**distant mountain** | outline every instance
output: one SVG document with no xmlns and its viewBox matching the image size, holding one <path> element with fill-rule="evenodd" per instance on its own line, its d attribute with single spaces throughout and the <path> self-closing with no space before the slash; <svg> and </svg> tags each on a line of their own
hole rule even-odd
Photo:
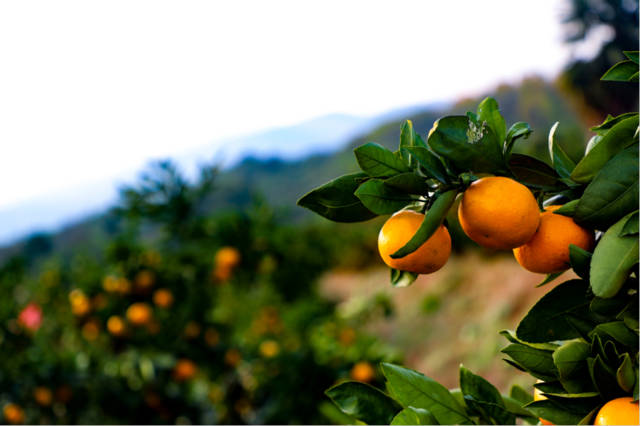
<svg viewBox="0 0 640 426">
<path fill-rule="evenodd" d="M 357 170 L 357 166 L 352 151 L 355 146 L 372 140 L 393 149 L 397 147 L 401 122 L 410 118 L 419 134 L 425 135 L 439 116 L 458 114 L 475 109 L 480 99 L 468 99 L 451 106 L 447 105 L 416 107 L 387 115 L 383 123 L 341 115 L 329 116 L 288 128 L 278 129 L 229 142 L 230 152 L 236 153 L 226 159 L 237 159 L 248 152 L 254 152 L 255 156 L 247 157 L 220 173 L 215 190 L 208 199 L 207 209 L 213 212 L 248 207 L 255 195 L 261 196 L 273 206 L 283 208 L 289 212 L 288 220 L 323 220 L 294 205 L 295 201 L 309 190 L 337 176 Z M 527 121 L 535 131 L 530 138 L 519 142 L 515 150 L 547 160 L 547 132 L 556 120 L 561 122 L 556 137 L 571 157 L 576 158 L 584 148 L 587 137 L 582 121 L 571 105 L 553 85 L 539 78 L 530 78 L 515 86 L 500 86 L 492 94 L 498 101 L 508 125 L 518 121 Z M 111 226 L 106 215 L 99 214 L 65 228 L 53 235 L 52 249 L 70 252 L 83 248 L 89 250 L 93 242 L 106 238 Z M 0 261 L 12 253 L 18 253 L 30 243 L 28 239 L 0 251 Z M 212 156 L 202 155 L 191 158 L 189 154 L 178 158 L 178 164 L 187 165 Z M 39 206 L 45 214 L 51 212 L 44 206 Z M 0 223 L 6 223 L 0 211 Z M 260 148 L 271 146 L 273 151 Z"/>
</svg>

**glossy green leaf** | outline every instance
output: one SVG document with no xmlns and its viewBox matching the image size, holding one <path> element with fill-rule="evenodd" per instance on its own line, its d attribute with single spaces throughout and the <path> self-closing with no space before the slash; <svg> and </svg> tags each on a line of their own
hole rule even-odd
<svg viewBox="0 0 640 426">
<path fill-rule="evenodd" d="M 506 338 L 509 342 L 513 343 L 522 344 L 536 349 L 543 350 L 551 352 L 555 351 L 559 346 L 558 344 L 554 343 L 532 343 L 524 341 L 518 338 L 512 331 L 508 330 L 502 330 L 498 333 Z"/>
<path fill-rule="evenodd" d="M 586 183 L 590 182 L 609 160 L 620 151 L 637 142 L 636 130 L 638 129 L 638 115 L 637 114 L 617 122 L 602 138 L 599 143 L 590 150 L 576 166 L 571 175 L 571 179 L 580 183 Z"/>
<path fill-rule="evenodd" d="M 329 389 L 325 392 L 338 407 L 345 413 L 368 424 L 389 424 L 397 413 L 403 408 L 391 398 L 379 390 L 369 385 L 358 382 L 344 382 Z"/>
<path fill-rule="evenodd" d="M 609 336 L 619 342 L 631 348 L 638 348 L 638 335 L 627 327 L 624 321 L 613 321 L 610 322 L 599 324 L 594 328 L 593 333 L 598 335 L 602 338 Z"/>
<path fill-rule="evenodd" d="M 512 154 L 509 161 L 509 168 L 516 179 L 520 182 L 528 186 L 541 189 L 553 189 L 559 187 L 560 183 L 558 175 L 554 169 L 545 163 L 533 157 L 522 154 Z"/>
<path fill-rule="evenodd" d="M 569 157 L 555 140 L 555 135 L 559 122 L 556 122 L 552 127 L 549 133 L 548 140 L 548 145 L 551 161 L 554 168 L 562 178 L 568 178 L 575 167 L 573 160 Z"/>
<path fill-rule="evenodd" d="M 593 254 L 590 267 L 590 274 L 591 288 L 595 295 L 604 298 L 610 298 L 616 295 L 623 285 L 632 269 L 638 262 L 638 251 L 639 249 L 638 238 L 634 236 L 619 236 L 628 219 L 633 213 L 632 213 L 621 219 L 604 233 L 596 247 Z"/>
<path fill-rule="evenodd" d="M 358 163 L 362 171 L 373 177 L 388 177 L 403 173 L 410 171 L 409 167 L 403 160 L 401 156 L 394 153 L 379 144 L 373 143 L 367 143 L 355 149 L 354 152 Z"/>
<path fill-rule="evenodd" d="M 577 424 L 587 413 L 577 412 L 569 412 L 565 405 L 548 399 L 547 400 L 535 401 L 526 405 L 525 408 L 532 412 L 537 416 L 558 425 L 566 425 Z"/>
<path fill-rule="evenodd" d="M 438 196 L 431 207 L 425 215 L 424 219 L 417 231 L 405 245 L 390 256 L 393 258 L 401 258 L 415 251 L 427 241 L 440 226 L 444 220 L 450 208 L 454 202 L 457 194 L 457 190 L 450 190 Z"/>
<path fill-rule="evenodd" d="M 559 208 L 554 211 L 553 213 L 563 215 L 568 217 L 572 217 L 575 215 L 575 211 L 579 202 L 579 199 L 575 200 L 572 200 L 566 203 Z"/>
<path fill-rule="evenodd" d="M 455 168 L 457 173 L 472 171 L 476 173 L 496 173 L 504 169 L 504 162 L 502 148 L 497 141 L 496 136 L 489 126 L 474 123 L 466 116 L 449 116 L 440 119 L 436 122 L 427 142 L 429 147 L 437 154 L 446 159 Z"/>
<path fill-rule="evenodd" d="M 398 413 L 392 420 L 391 425 L 438 425 L 436 418 L 427 410 L 421 408 L 417 408 L 409 406 Z"/>
<path fill-rule="evenodd" d="M 520 386 L 515 384 L 511 386 L 509 394 L 511 398 L 519 402 L 523 405 L 533 401 L 533 395 Z"/>
<path fill-rule="evenodd" d="M 418 274 L 410 272 L 405 271 L 401 271 L 391 268 L 390 269 L 390 280 L 392 285 L 396 287 L 406 287 L 412 284 L 417 278 Z"/>
<path fill-rule="evenodd" d="M 486 97 L 479 105 L 477 109 L 477 118 L 479 122 L 485 121 L 492 130 L 495 135 L 500 147 L 502 147 L 506 137 L 506 123 L 502 115 L 501 115 L 497 101 L 491 97 Z"/>
<path fill-rule="evenodd" d="M 379 215 L 390 214 L 402 209 L 415 199 L 405 193 L 384 184 L 384 181 L 377 179 L 371 179 L 360 185 L 355 192 L 355 195 L 367 209 Z"/>
<path fill-rule="evenodd" d="M 574 220 L 581 225 L 604 230 L 625 215 L 638 209 L 638 195 L 639 189 L 638 180 L 639 176 L 638 167 L 638 145 L 634 144 L 615 155 L 602 169 L 595 177 L 585 190 L 576 208 Z"/>
<path fill-rule="evenodd" d="M 607 399 L 613 399 L 618 396 L 620 396 L 624 393 L 618 385 L 616 376 L 614 371 L 607 367 L 599 354 L 594 358 L 588 358 L 589 372 L 593 383 L 602 396 Z"/>
<path fill-rule="evenodd" d="M 624 225 L 619 235 L 620 237 L 636 235 L 639 233 L 639 214 L 637 210 L 636 212 L 632 214 Z"/>
<path fill-rule="evenodd" d="M 506 136 L 505 145 L 505 157 L 509 158 L 514 145 L 517 140 L 521 138 L 527 139 L 533 131 L 530 127 L 528 123 L 524 122 L 516 122 L 511 126 L 507 132 Z"/>
<path fill-rule="evenodd" d="M 602 124 L 590 128 L 590 130 L 597 133 L 601 135 L 605 134 L 607 131 L 620 122 L 628 118 L 638 116 L 638 112 L 627 112 L 629 113 L 624 113 L 614 117 L 615 116 L 608 115 Z"/>
<path fill-rule="evenodd" d="M 628 353 L 622 354 L 622 361 L 619 368 L 616 372 L 616 378 L 619 386 L 626 392 L 630 392 L 632 391 L 637 379 L 637 374 L 633 367 L 633 364 L 630 357 Z"/>
<path fill-rule="evenodd" d="M 553 361 L 558 371 L 560 379 L 567 379 L 576 373 L 585 372 L 587 368 L 586 359 L 591 353 L 589 344 L 579 340 L 567 341 L 553 353 Z"/>
<path fill-rule="evenodd" d="M 416 134 L 411 120 L 406 120 L 403 124 L 401 128 L 399 148 L 399 151 L 402 157 L 405 161 L 407 165 L 412 165 L 411 156 L 409 152 L 403 149 L 404 148 L 413 147 L 415 144 L 415 138 Z"/>
<path fill-rule="evenodd" d="M 640 63 L 639 60 L 639 52 L 637 51 L 623 51 L 623 54 L 630 60 L 638 64 Z"/>
<path fill-rule="evenodd" d="M 601 80 L 606 81 L 618 81 L 625 82 L 630 81 L 632 76 L 638 72 L 638 64 L 630 60 L 625 60 L 620 62 L 619 62 L 610 68 L 601 78 Z"/>
<path fill-rule="evenodd" d="M 443 183 L 448 183 L 448 174 L 441 160 L 426 147 L 417 146 L 403 149 L 407 151 L 421 164 L 423 170 L 427 176 L 434 178 Z"/>
<path fill-rule="evenodd" d="M 499 392 L 491 383 L 462 366 L 460 367 L 460 387 L 467 405 L 472 412 L 484 419 L 490 420 L 490 423 L 499 424 L 511 424 L 515 423 L 515 418 L 513 414 L 507 411 L 505 405 Z"/>
<path fill-rule="evenodd" d="M 446 388 L 437 382 L 415 371 L 391 364 L 383 363 L 382 370 L 387 380 L 387 386 L 394 398 L 405 407 L 412 406 L 426 409 L 435 417 L 440 424 L 472 424 L 471 420 L 466 414 L 464 410 Z"/>
<path fill-rule="evenodd" d="M 558 272 L 552 273 L 547 275 L 543 281 L 536 285 L 536 288 L 539 287 L 543 286 L 550 283 L 554 281 L 566 271 L 560 271 L 562 272 Z"/>
<path fill-rule="evenodd" d="M 571 244 L 569 246 L 569 255 L 571 267 L 578 276 L 588 281 L 589 275 L 589 271 L 592 255 L 593 254 L 575 245 Z"/>
<path fill-rule="evenodd" d="M 405 193 L 418 195 L 427 194 L 430 189 L 426 182 L 426 179 L 412 172 L 408 172 L 393 176 L 384 180 L 385 184 Z"/>
<path fill-rule="evenodd" d="M 590 301 L 587 297 L 588 283 L 582 280 L 575 279 L 559 284 L 539 300 L 529 311 L 517 327 L 516 334 L 521 340 L 537 343 L 571 339 L 580 336 L 567 321 L 567 316 L 571 315 L 579 318 L 588 317 L 588 307 Z"/>
<path fill-rule="evenodd" d="M 320 215 L 330 220 L 338 222 L 355 222 L 368 220 L 378 215 L 368 210 L 354 194 L 355 191 L 366 176 L 364 173 L 353 173 L 337 178 L 311 191 L 298 200 L 297 204 L 311 210 Z"/>
<path fill-rule="evenodd" d="M 500 351 L 508 355 L 521 366 L 530 372 L 550 377 L 554 377 L 557 371 L 553 361 L 551 352 L 533 348 L 522 344 L 511 344 Z"/>
<path fill-rule="evenodd" d="M 502 395 L 502 399 L 504 403 L 506 410 L 516 416 L 522 419 L 529 424 L 538 424 L 538 419 L 529 411 L 522 406 L 529 402 L 532 400 L 524 402 L 518 400 L 510 396 Z"/>
</svg>

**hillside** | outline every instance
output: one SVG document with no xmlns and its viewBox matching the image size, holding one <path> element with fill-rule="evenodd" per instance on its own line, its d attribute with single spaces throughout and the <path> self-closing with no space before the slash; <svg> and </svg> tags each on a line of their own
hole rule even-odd
<svg viewBox="0 0 640 426">
<path fill-rule="evenodd" d="M 269 205 L 277 209 L 289 221 L 313 220 L 324 221 L 295 206 L 295 201 L 304 193 L 336 176 L 357 168 L 352 152 L 354 147 L 365 142 L 376 142 L 391 148 L 396 146 L 402 119 L 393 119 L 354 139 L 347 146 L 333 153 L 314 155 L 302 160 L 286 161 L 278 158 L 268 159 L 247 158 L 228 171 L 220 172 L 206 206 L 201 206 L 204 211 L 228 211 L 248 208 L 256 197 L 267 201 Z M 508 125 L 516 121 L 528 121 L 534 130 L 533 135 L 527 140 L 521 142 L 516 151 L 530 154 L 546 159 L 547 134 L 554 121 L 559 120 L 558 140 L 562 143 L 569 155 L 576 157 L 583 148 L 587 137 L 583 132 L 580 119 L 567 100 L 553 85 L 539 78 L 530 78 L 515 86 L 499 86 L 492 95 L 498 100 Z M 21 253 L 28 259 L 54 251 L 60 256 L 83 250 L 96 250 L 118 226 L 107 212 L 73 224 L 52 235 L 40 234 L 4 248 L 0 249 L 0 262 Z M 426 134 L 436 119 L 444 115 L 461 114 L 475 108 L 480 99 L 465 99 L 447 109 L 410 109 L 406 119 L 411 119 L 418 133 Z"/>
</svg>

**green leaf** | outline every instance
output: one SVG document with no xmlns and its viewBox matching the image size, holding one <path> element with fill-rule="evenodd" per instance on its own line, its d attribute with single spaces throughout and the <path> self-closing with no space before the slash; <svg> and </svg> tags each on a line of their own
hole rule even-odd
<svg viewBox="0 0 640 426">
<path fill-rule="evenodd" d="M 567 379 L 576 373 L 585 372 L 587 368 L 586 360 L 591 352 L 589 344 L 579 340 L 574 340 L 565 343 L 553 353 L 553 361 L 558 371 L 560 379 Z"/>
<path fill-rule="evenodd" d="M 629 113 L 624 113 L 614 117 L 609 114 L 602 124 L 590 128 L 590 130 L 599 134 L 599 135 L 603 135 L 610 129 L 615 125 L 624 120 L 628 118 L 638 116 L 638 112 L 627 112 Z"/>
<path fill-rule="evenodd" d="M 498 333 L 512 343 L 523 344 L 523 345 L 531 347 L 535 349 L 543 350 L 551 352 L 555 351 L 560 345 L 553 343 L 532 343 L 524 341 L 518 338 L 512 331 L 508 330 L 502 330 Z"/>
<path fill-rule="evenodd" d="M 439 425 L 436 419 L 428 410 L 409 406 L 398 413 L 392 420 L 391 425 Z"/>
<path fill-rule="evenodd" d="M 414 194 L 418 195 L 427 194 L 430 190 L 425 178 L 418 175 L 412 172 L 408 172 L 393 176 L 384 180 L 384 184 L 408 194 Z"/>
<path fill-rule="evenodd" d="M 408 166 L 399 155 L 395 154 L 386 148 L 376 143 L 367 143 L 355 149 L 354 152 L 358 163 L 361 169 L 370 176 L 375 177 L 388 177 L 403 173 L 410 171 Z"/>
<path fill-rule="evenodd" d="M 389 424 L 395 416 L 402 408 L 397 402 L 379 390 L 369 385 L 358 382 L 344 382 L 329 389 L 324 393 L 345 413 L 368 424 Z"/>
<path fill-rule="evenodd" d="M 590 150 L 576 166 L 571 175 L 571 179 L 579 183 L 589 183 L 594 177 L 612 157 L 622 150 L 633 144 L 637 141 L 636 132 L 638 125 L 638 115 L 636 114 L 616 123 L 602 138 L 599 143 Z"/>
<path fill-rule="evenodd" d="M 358 187 L 366 176 L 364 173 L 355 173 L 342 176 L 331 181 L 311 191 L 298 200 L 297 204 L 311 210 L 320 215 L 330 220 L 338 222 L 355 222 L 368 220 L 378 215 L 368 210 L 354 194 L 354 192 Z"/>
<path fill-rule="evenodd" d="M 545 163 L 533 157 L 522 154 L 512 154 L 509 163 L 509 168 L 516 179 L 527 186 L 542 189 L 554 189 L 561 185 L 558 175 L 554 169 Z"/>
<path fill-rule="evenodd" d="M 391 274 L 390 280 L 392 285 L 396 287 L 406 287 L 412 284 L 417 278 L 418 274 L 406 271 L 401 271 L 391 268 L 390 269 L 390 276 Z"/>
<path fill-rule="evenodd" d="M 639 231 L 639 214 L 637 210 L 636 212 L 632 214 L 624 225 L 619 235 L 621 237 L 634 235 L 638 235 Z"/>
<path fill-rule="evenodd" d="M 590 267 L 590 274 L 591 288 L 595 295 L 604 298 L 610 298 L 616 295 L 623 285 L 632 269 L 638 262 L 638 252 L 639 248 L 638 239 L 634 236 L 621 236 L 619 235 L 629 218 L 634 213 L 632 213 L 621 219 L 604 233 L 596 247 L 593 254 Z"/>
<path fill-rule="evenodd" d="M 515 424 L 515 418 L 511 413 L 507 411 L 505 405 L 499 392 L 493 385 L 483 378 L 474 374 L 469 370 L 461 366 L 460 369 L 460 386 L 464 396 L 465 402 L 470 410 L 483 418 L 489 420 L 495 424 Z"/>
<path fill-rule="evenodd" d="M 484 121 L 492 130 L 495 135 L 500 147 L 502 147 L 506 137 L 506 123 L 500 112 L 498 104 L 496 100 L 490 97 L 486 97 L 479 105 L 477 109 L 477 118 L 480 122 Z"/>
<path fill-rule="evenodd" d="M 523 407 L 523 405 L 531 401 L 532 397 L 529 401 L 523 402 L 511 397 L 502 394 L 502 399 L 504 403 L 506 410 L 514 415 L 523 419 L 530 424 L 537 424 L 538 420 L 532 413 Z"/>
<path fill-rule="evenodd" d="M 414 200 L 412 197 L 385 184 L 384 181 L 377 179 L 371 179 L 360 185 L 355 192 L 355 195 L 367 209 L 379 215 L 390 214 L 402 209 Z"/>
<path fill-rule="evenodd" d="M 568 411 L 565 405 L 549 399 L 545 399 L 547 400 L 535 401 L 526 405 L 525 408 L 532 412 L 538 417 L 558 425 L 566 425 L 577 424 L 587 413 L 578 412 L 578 413 Z"/>
<path fill-rule="evenodd" d="M 542 282 L 536 285 L 536 288 L 543 286 L 554 281 L 566 271 L 560 271 L 562 272 L 557 272 L 549 274 L 548 274 Z"/>
<path fill-rule="evenodd" d="M 533 401 L 533 395 L 520 386 L 518 385 L 512 385 L 511 389 L 509 394 L 511 398 L 519 402 L 523 405 Z"/>
<path fill-rule="evenodd" d="M 394 398 L 405 407 L 412 406 L 427 409 L 436 419 L 441 424 L 472 424 L 471 419 L 466 415 L 465 411 L 445 387 L 433 380 L 415 371 L 391 364 L 383 363 L 382 370 L 387 380 L 387 386 Z"/>
<path fill-rule="evenodd" d="M 448 160 L 451 165 L 456 169 L 456 173 L 471 171 L 475 173 L 497 173 L 504 170 L 504 162 L 502 149 L 490 127 L 484 125 L 476 124 L 466 116 L 446 116 L 435 123 L 427 142 L 429 146 L 435 153 Z"/>
<path fill-rule="evenodd" d="M 638 194 L 639 190 L 638 181 L 639 176 L 638 167 L 638 145 L 636 144 L 625 149 L 612 158 L 595 177 L 585 190 L 576 208 L 574 219 L 580 225 L 604 230 L 630 212 L 637 210 L 639 201 Z"/>
<path fill-rule="evenodd" d="M 404 148 L 413 147 L 415 144 L 415 138 L 416 134 L 414 129 L 413 124 L 410 120 L 406 120 L 403 124 L 401 128 L 399 150 L 402 157 L 407 165 L 411 166 L 411 156 L 409 152 L 403 149 Z"/>
<path fill-rule="evenodd" d="M 581 278 L 588 280 L 589 276 L 589 271 L 592 255 L 593 254 L 573 244 L 569 244 L 569 257 L 571 266 L 575 273 Z"/>
<path fill-rule="evenodd" d="M 623 54 L 630 60 L 638 64 L 640 63 L 639 60 L 639 52 L 637 51 L 623 51 Z"/>
<path fill-rule="evenodd" d="M 416 147 L 404 148 L 404 150 L 409 152 L 419 162 L 427 176 L 434 178 L 443 183 L 448 183 L 448 174 L 441 160 L 426 147 L 418 146 L 414 146 Z"/>
<path fill-rule="evenodd" d="M 518 138 L 522 138 L 527 139 L 533 131 L 530 127 L 528 123 L 524 122 L 516 122 L 511 126 L 507 132 L 506 136 L 505 145 L 505 157 L 509 158 L 514 145 Z"/>
<path fill-rule="evenodd" d="M 631 359 L 628 353 L 622 354 L 622 361 L 616 373 L 616 376 L 618 384 L 625 392 L 630 392 L 632 391 L 637 379 L 637 374 L 634 369 Z"/>
<path fill-rule="evenodd" d="M 401 258 L 415 251 L 427 241 L 441 225 L 447 214 L 454 202 L 457 194 L 457 190 L 451 190 L 439 195 L 431 207 L 425 215 L 424 219 L 417 231 L 406 244 L 390 256 L 392 259 Z"/>
<path fill-rule="evenodd" d="M 529 311 L 517 327 L 516 334 L 521 340 L 537 343 L 571 339 L 580 336 L 566 319 L 570 315 L 580 318 L 588 317 L 589 300 L 586 296 L 588 289 L 588 283 L 578 279 L 564 282 L 555 287 L 539 300 Z"/>
<path fill-rule="evenodd" d="M 628 347 L 637 349 L 638 345 L 638 335 L 627 327 L 623 321 L 615 321 L 611 322 L 598 324 L 591 333 L 596 334 L 602 338 L 606 338 L 608 336 Z"/>
<path fill-rule="evenodd" d="M 546 377 L 555 377 L 557 371 L 550 352 L 534 348 L 521 344 L 511 344 L 500 351 L 510 356 L 517 363 L 528 371 Z"/>
<path fill-rule="evenodd" d="M 573 161 L 562 149 L 559 144 L 555 142 L 555 133 L 560 122 L 556 122 L 551 129 L 548 138 L 548 145 L 551 161 L 554 168 L 562 178 L 568 178 L 575 167 L 575 163 Z"/>
<path fill-rule="evenodd" d="M 631 77 L 638 72 L 638 64 L 631 60 L 625 60 L 620 62 L 619 62 L 610 68 L 601 78 L 601 80 L 606 81 L 620 81 L 625 82 L 630 81 Z"/>
<path fill-rule="evenodd" d="M 598 355 L 594 358 L 589 358 L 588 361 L 590 375 L 595 386 L 604 399 L 613 399 L 618 396 L 622 396 L 623 391 L 620 388 L 617 383 L 615 372 L 610 369 L 603 361 L 600 355 Z"/>
<path fill-rule="evenodd" d="M 575 200 L 572 200 L 566 203 L 559 208 L 554 211 L 553 213 L 563 215 L 568 217 L 572 217 L 575 215 L 575 211 L 579 202 L 579 199 Z"/>
</svg>

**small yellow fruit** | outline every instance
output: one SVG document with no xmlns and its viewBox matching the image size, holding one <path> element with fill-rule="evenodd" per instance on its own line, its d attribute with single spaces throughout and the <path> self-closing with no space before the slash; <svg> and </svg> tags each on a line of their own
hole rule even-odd
<svg viewBox="0 0 640 426">
<path fill-rule="evenodd" d="M 594 425 L 636 425 L 640 424 L 639 413 L 639 403 L 630 397 L 621 397 L 607 402 L 598 412 L 595 419 Z"/>
</svg>

